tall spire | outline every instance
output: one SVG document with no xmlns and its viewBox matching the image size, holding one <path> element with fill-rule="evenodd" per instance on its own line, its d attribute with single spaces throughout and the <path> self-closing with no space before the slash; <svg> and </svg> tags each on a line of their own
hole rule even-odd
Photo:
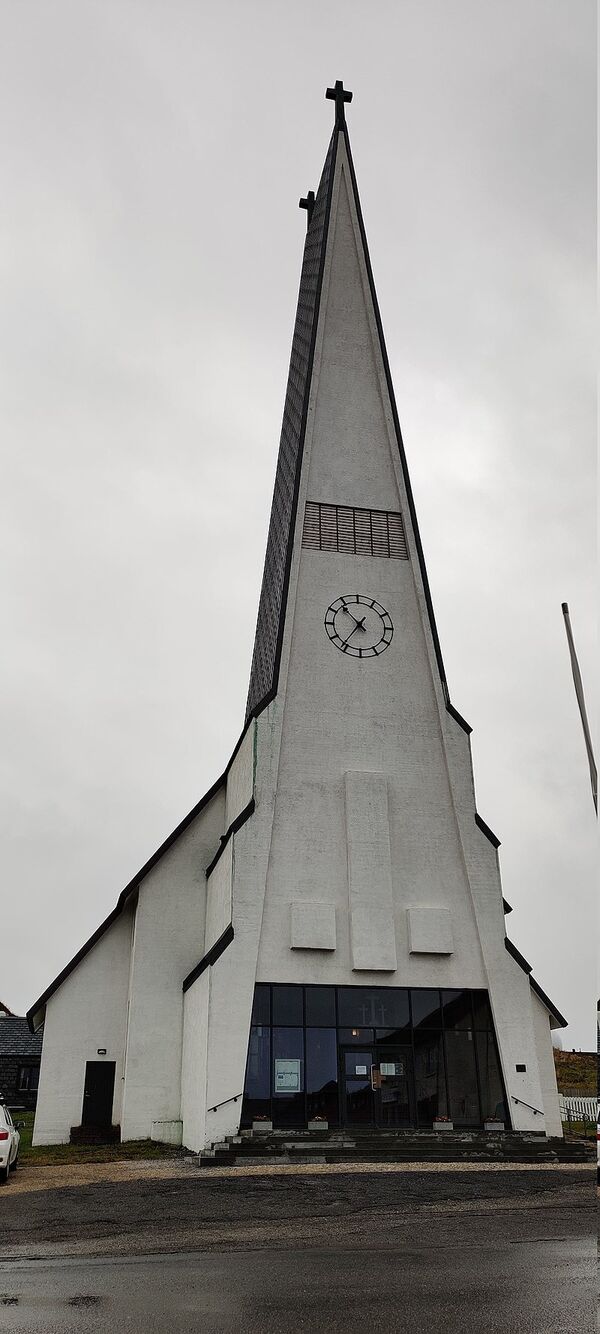
<svg viewBox="0 0 600 1334">
<path fill-rule="evenodd" d="M 394 395 L 368 250 L 345 117 L 345 107 L 353 98 L 340 79 L 325 94 L 335 105 L 335 122 L 316 196 L 300 200 L 300 206 L 306 208 L 308 222 L 272 506 L 251 673 L 246 716 L 260 711 L 277 692 L 280 656 L 284 630 L 288 586 L 292 557 L 304 444 L 325 263 L 334 227 L 330 227 L 334 183 L 345 162 L 346 187 L 351 195 L 360 236 L 359 241 L 375 323 L 402 472 L 434 652 L 446 705 L 467 731 L 471 730 L 450 704 L 443 665 Z"/>
</svg>

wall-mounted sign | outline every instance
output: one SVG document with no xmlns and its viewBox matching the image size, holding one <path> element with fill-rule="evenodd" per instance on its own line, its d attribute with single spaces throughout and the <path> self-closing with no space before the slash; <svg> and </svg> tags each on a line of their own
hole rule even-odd
<svg viewBox="0 0 600 1334">
<path fill-rule="evenodd" d="M 301 1063 L 300 1059 L 285 1059 L 277 1058 L 274 1063 L 275 1069 L 275 1091 L 280 1093 L 284 1092 L 289 1093 L 301 1091 Z"/>
<path fill-rule="evenodd" d="M 380 1071 L 382 1076 L 404 1076 L 404 1064 L 401 1062 L 380 1062 Z"/>
<path fill-rule="evenodd" d="M 367 1065 L 355 1065 L 355 1076 L 367 1076 Z"/>
</svg>

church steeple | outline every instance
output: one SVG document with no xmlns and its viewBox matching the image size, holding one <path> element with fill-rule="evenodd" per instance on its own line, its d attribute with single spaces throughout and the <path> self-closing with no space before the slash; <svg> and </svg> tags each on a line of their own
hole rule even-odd
<svg viewBox="0 0 600 1334">
<path fill-rule="evenodd" d="M 299 204 L 306 209 L 308 221 L 290 363 L 250 681 L 246 716 L 259 712 L 277 692 L 289 579 L 294 543 L 300 541 L 297 509 L 317 334 L 322 318 L 322 284 L 327 259 L 331 263 L 340 208 L 349 207 L 358 228 L 359 266 L 366 272 L 367 295 L 375 325 L 389 408 L 406 498 L 405 523 L 410 525 L 431 641 L 445 705 L 467 731 L 471 730 L 450 703 L 443 664 L 396 405 L 364 227 L 345 114 L 352 95 L 339 79 L 325 94 L 335 105 L 335 122 L 316 196 L 310 192 Z M 369 451 L 369 439 L 364 440 L 364 450 Z M 348 204 L 341 202 L 345 190 Z M 340 190 L 340 178 L 343 173 L 344 183 Z"/>
<path fill-rule="evenodd" d="M 335 122 L 318 191 L 302 200 L 308 221 L 245 728 L 224 773 L 122 892 L 115 909 L 30 1010 L 33 1027 L 44 1023 L 44 1057 L 36 1123 L 37 1143 L 68 1139 L 98 1069 L 104 1071 L 101 1103 L 126 1140 L 148 1136 L 155 1121 L 182 1127 L 182 1143 L 199 1151 L 267 1114 L 285 1130 L 325 1113 L 333 1124 L 428 1127 L 439 1114 L 471 1128 L 493 1112 L 512 1129 L 562 1134 L 549 1027 L 565 1022 L 530 976 L 530 967 L 506 937 L 496 837 L 476 811 L 468 727 L 449 703 L 344 117 L 351 96 L 339 81 L 326 94 L 335 103 Z M 348 1026 L 359 1025 L 362 1051 L 346 1049 Z M 100 1036 L 107 1063 L 96 1062 Z"/>
</svg>

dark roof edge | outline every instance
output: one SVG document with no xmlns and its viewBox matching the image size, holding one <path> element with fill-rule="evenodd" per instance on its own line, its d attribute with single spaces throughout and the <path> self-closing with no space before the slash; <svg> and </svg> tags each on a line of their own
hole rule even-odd
<svg viewBox="0 0 600 1334">
<path fill-rule="evenodd" d="M 448 712 L 457 722 L 460 726 L 468 735 L 472 733 L 473 729 L 448 699 L 446 702 L 446 708 Z"/>
<path fill-rule="evenodd" d="M 513 911 L 512 907 L 503 896 L 502 902 L 503 904 L 503 911 L 506 916 Z"/>
<path fill-rule="evenodd" d="M 229 772 L 249 728 L 261 710 L 271 700 L 267 698 L 262 706 L 250 714 L 223 773 L 165 840 L 121 892 L 114 908 L 91 936 L 28 1010 L 26 1016 L 31 1031 L 35 1032 L 33 1020 L 50 998 L 114 922 L 121 913 L 126 903 L 144 879 L 178 838 L 225 784 Z"/>
<path fill-rule="evenodd" d="M 506 949 L 520 966 L 525 973 L 529 974 L 532 972 L 532 967 L 509 938 L 505 935 L 504 944 Z"/>
<path fill-rule="evenodd" d="M 233 923 L 230 923 L 222 934 L 211 948 L 185 978 L 182 984 L 182 991 L 185 993 L 205 970 L 216 962 L 234 938 L 234 932 Z"/>
<path fill-rule="evenodd" d="M 505 937 L 504 942 L 506 949 L 528 976 L 530 985 L 549 1012 L 556 1020 L 559 1027 L 568 1027 L 568 1022 L 536 981 L 532 974 L 532 967 L 508 937 Z"/>
<path fill-rule="evenodd" d="M 382 321 L 377 297 L 363 217 L 347 128 L 345 124 L 340 132 L 344 133 L 354 197 L 376 323 L 400 458 L 415 541 L 434 646 L 445 702 L 449 704 L 449 693 L 430 589 L 412 489 L 394 392 Z"/>
<path fill-rule="evenodd" d="M 496 849 L 501 845 L 501 841 L 494 833 L 478 813 L 476 811 L 474 818 L 477 826 Z"/>
<path fill-rule="evenodd" d="M 230 825 L 225 834 L 221 836 L 221 841 L 220 846 L 212 861 L 206 869 L 205 873 L 207 880 L 219 861 L 232 836 L 241 828 L 254 812 L 255 808 L 255 801 L 253 797 L 247 805 L 234 820 Z"/>
<path fill-rule="evenodd" d="M 335 125 L 332 137 L 333 145 L 329 179 L 327 185 L 327 197 L 313 320 L 307 366 L 298 449 L 285 564 L 272 682 L 269 691 L 255 707 L 254 711 L 256 715 L 262 712 L 277 694 L 285 625 L 287 613 L 287 604 L 294 547 L 294 542 L 308 412 L 312 383 L 316 339 L 320 316 L 323 278 L 328 241 L 332 198 L 337 156 L 337 147 L 341 128 Z"/>
<path fill-rule="evenodd" d="M 532 975 L 529 978 L 531 988 L 537 995 L 551 1015 L 557 1020 L 558 1027 L 564 1028 L 568 1026 L 568 1021 L 551 1001 Z"/>
</svg>

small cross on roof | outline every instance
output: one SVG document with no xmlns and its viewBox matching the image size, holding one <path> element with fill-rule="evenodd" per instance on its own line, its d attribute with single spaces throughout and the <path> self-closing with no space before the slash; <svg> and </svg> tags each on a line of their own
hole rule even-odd
<svg viewBox="0 0 600 1334">
<path fill-rule="evenodd" d="M 312 190 L 307 193 L 307 196 L 300 199 L 299 202 L 299 207 L 307 211 L 307 228 L 310 224 L 315 201 L 315 194 Z"/>
<path fill-rule="evenodd" d="M 344 90 L 343 81 L 337 80 L 333 88 L 327 88 L 326 93 L 326 99 L 335 101 L 336 116 L 335 123 L 336 127 L 343 126 L 345 122 L 344 104 L 352 101 L 353 94 L 350 90 Z"/>
</svg>

